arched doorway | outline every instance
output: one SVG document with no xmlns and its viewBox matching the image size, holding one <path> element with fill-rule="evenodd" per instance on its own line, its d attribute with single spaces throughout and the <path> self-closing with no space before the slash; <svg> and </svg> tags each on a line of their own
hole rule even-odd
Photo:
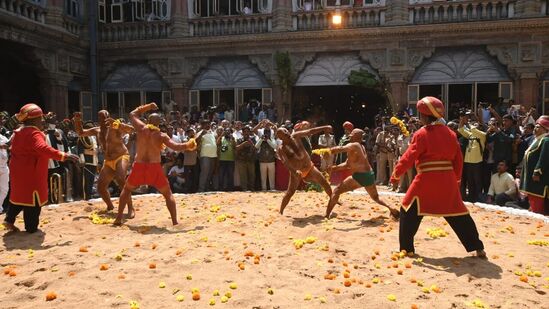
<svg viewBox="0 0 549 309">
<path fill-rule="evenodd" d="M 39 78 L 36 65 L 29 53 L 30 47 L 10 41 L 0 40 L 0 67 L 2 68 L 0 71 L 0 110 L 6 111 L 11 115 L 19 111 L 19 108 L 28 102 L 34 102 L 44 107 L 42 94 L 40 90 L 40 78 Z"/>
<path fill-rule="evenodd" d="M 139 63 L 134 64 L 121 64 L 106 78 L 101 87 L 103 108 L 107 110 L 114 116 L 124 116 L 128 114 L 139 105 L 150 102 L 162 103 L 158 106 L 160 108 L 171 101 L 171 94 L 167 84 L 163 81 L 162 77 L 147 64 Z"/>
<path fill-rule="evenodd" d="M 482 47 L 466 47 L 462 48 L 445 48 L 437 49 L 431 58 L 424 61 L 416 71 L 408 88 L 409 103 L 414 105 L 419 98 L 426 96 L 434 96 L 443 100 L 446 105 L 446 116 L 449 120 L 458 118 L 460 109 L 470 109 L 475 111 L 479 102 L 496 103 L 500 97 L 507 101 L 513 98 L 512 82 L 505 67 L 498 60 L 491 56 Z"/>
<path fill-rule="evenodd" d="M 293 91 L 293 103 L 294 117 L 305 119 L 321 124 L 331 124 L 338 136 L 342 133 L 341 125 L 346 120 L 351 121 L 356 127 L 373 126 L 375 115 L 379 113 L 379 109 L 386 106 L 386 100 L 378 90 L 363 88 L 349 85 L 348 78 L 352 71 L 365 70 L 377 77 L 377 72 L 367 64 L 363 63 L 357 54 L 350 53 L 346 54 L 321 54 L 300 73 Z"/>
<path fill-rule="evenodd" d="M 266 105 L 272 104 L 272 88 L 262 72 L 246 58 L 220 58 L 211 60 L 205 68 L 200 71 L 194 80 L 193 85 L 189 94 L 190 110 L 206 111 L 211 107 L 226 107 L 235 111 L 236 119 L 248 121 L 244 107 L 251 102 L 258 101 Z"/>
</svg>

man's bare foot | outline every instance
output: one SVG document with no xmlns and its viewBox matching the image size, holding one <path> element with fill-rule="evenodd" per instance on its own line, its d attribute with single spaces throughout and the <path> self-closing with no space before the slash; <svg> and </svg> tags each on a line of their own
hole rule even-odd
<svg viewBox="0 0 549 309">
<path fill-rule="evenodd" d="M 107 211 L 111 211 L 114 210 L 114 206 L 112 205 L 108 205 L 107 207 Z"/>
<path fill-rule="evenodd" d="M 135 217 L 136 213 L 134 208 L 133 207 L 129 207 L 128 210 L 127 218 L 130 219 L 136 218 Z"/>
<path fill-rule="evenodd" d="M 117 217 L 113 223 L 114 226 L 121 226 L 122 224 L 122 219 Z"/>
<path fill-rule="evenodd" d="M 487 259 L 487 255 L 485 251 L 483 250 L 476 250 L 476 256 L 479 258 L 483 259 Z"/>
<path fill-rule="evenodd" d="M 177 226 L 179 224 L 177 220 L 172 220 L 173 226 Z"/>
<path fill-rule="evenodd" d="M 18 232 L 21 230 L 14 225 L 14 224 L 6 222 L 4 222 L 4 226 L 6 229 L 7 230 L 13 232 Z"/>
</svg>

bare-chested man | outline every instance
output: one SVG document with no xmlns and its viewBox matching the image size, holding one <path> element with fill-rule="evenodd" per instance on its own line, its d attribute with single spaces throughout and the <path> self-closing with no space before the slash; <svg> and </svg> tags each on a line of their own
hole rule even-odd
<svg viewBox="0 0 549 309">
<path fill-rule="evenodd" d="M 186 143 L 176 143 L 172 141 L 171 137 L 166 134 L 161 132 L 158 126 L 161 122 L 161 118 L 159 114 L 153 113 L 148 116 L 148 125 L 141 121 L 140 118 L 146 112 L 159 109 L 155 103 L 150 103 L 139 107 L 130 113 L 129 118 L 136 132 L 136 154 L 132 169 L 130 174 L 120 196 L 119 203 L 118 214 L 114 224 L 121 225 L 123 212 L 126 205 L 131 198 L 132 191 L 141 185 L 149 185 L 154 187 L 162 194 L 166 201 L 166 205 L 170 213 L 173 225 L 177 225 L 176 203 L 174 198 L 166 176 L 161 165 L 161 152 L 165 146 L 176 151 L 184 151 L 188 150 L 192 151 L 197 146 L 193 139 Z"/>
<path fill-rule="evenodd" d="M 125 135 L 133 132 L 133 127 L 123 123 L 119 120 L 115 120 L 109 117 L 109 113 L 105 110 L 100 110 L 98 114 L 99 127 L 95 127 L 88 129 L 83 129 L 82 124 L 82 117 L 81 113 L 74 113 L 73 121 L 76 133 L 81 137 L 94 135 L 98 137 L 98 140 L 104 154 L 104 163 L 99 175 L 97 189 L 99 194 L 107 206 L 107 211 L 113 210 L 114 208 L 108 188 L 109 185 L 114 179 L 121 191 L 125 185 L 127 172 L 130 161 L 130 156 L 123 139 Z M 132 218 L 136 215 L 130 199 L 128 203 L 128 217 Z"/>
<path fill-rule="evenodd" d="M 283 214 L 285 208 L 294 194 L 302 180 L 309 182 L 314 182 L 319 184 L 330 197 L 332 193 L 330 185 L 317 168 L 313 164 L 302 142 L 302 138 L 317 134 L 324 132 L 332 132 L 332 126 L 323 126 L 305 130 L 297 131 L 291 134 L 286 128 L 279 128 L 277 131 L 277 137 L 282 141 L 282 145 L 278 148 L 277 153 L 280 159 L 290 172 L 289 184 L 286 192 L 282 200 L 279 213 Z"/>
<path fill-rule="evenodd" d="M 326 213 L 328 219 L 334 207 L 338 201 L 341 194 L 363 187 L 375 202 L 388 208 L 392 217 L 398 219 L 399 215 L 399 211 L 390 207 L 387 203 L 380 199 L 375 184 L 375 175 L 367 158 L 367 153 L 365 149 L 361 144 L 364 132 L 360 129 L 353 129 L 349 136 L 350 142 L 344 146 L 339 146 L 330 148 L 331 154 L 347 153 L 347 158 L 345 162 L 331 168 L 331 172 L 346 169 L 350 169 L 353 174 L 347 178 L 335 188 L 329 202 Z"/>
</svg>

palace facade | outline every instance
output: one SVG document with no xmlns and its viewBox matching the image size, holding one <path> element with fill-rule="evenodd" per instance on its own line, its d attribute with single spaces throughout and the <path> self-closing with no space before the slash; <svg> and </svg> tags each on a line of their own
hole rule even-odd
<svg viewBox="0 0 549 309">
<path fill-rule="evenodd" d="M 203 109 L 208 106 L 224 105 L 235 109 L 236 115 L 243 104 L 254 99 L 275 105 L 281 119 L 299 111 L 338 113 L 356 108 L 370 109 L 370 114 L 389 104 L 395 110 L 416 102 L 418 98 L 427 95 L 439 96 L 449 105 L 451 114 L 459 107 L 476 108 L 478 102 L 494 102 L 501 98 L 547 113 L 549 106 L 549 0 L 466 0 L 460 1 L 408 0 L 0 0 L 0 99 L 1 109 L 15 112 L 25 101 L 35 101 L 62 116 L 82 110 L 89 119 L 101 107 L 121 116 L 143 102 L 154 101 L 168 104 L 173 101 L 183 109 Z M 350 85 L 348 79 L 351 71 L 366 71 L 379 80 L 381 87 L 366 89 Z M 321 111 L 314 111 L 314 106 L 322 106 Z"/>
</svg>

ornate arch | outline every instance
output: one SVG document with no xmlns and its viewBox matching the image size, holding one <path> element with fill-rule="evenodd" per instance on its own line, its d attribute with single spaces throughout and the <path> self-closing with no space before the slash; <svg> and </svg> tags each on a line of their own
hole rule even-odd
<svg viewBox="0 0 549 309">
<path fill-rule="evenodd" d="M 216 89 L 251 88 L 265 88 L 270 86 L 265 77 L 265 76 L 258 68 L 245 58 L 223 58 L 212 60 L 205 68 L 201 70 L 195 79 L 192 88 L 197 90 Z"/>
<path fill-rule="evenodd" d="M 116 69 L 111 73 L 108 76 L 102 84 L 102 91 L 134 91 L 138 90 L 151 91 L 160 91 L 168 89 L 167 85 L 160 75 L 149 66 L 149 65 L 141 63 L 142 64 L 122 64 L 116 67 Z"/>
<path fill-rule="evenodd" d="M 475 47 L 473 48 L 463 48 L 439 49 L 417 69 L 412 79 L 412 83 L 419 84 L 463 83 L 480 82 L 495 82 L 511 80 L 505 66 L 501 64 L 498 60 L 490 56 L 484 49 Z"/>
<path fill-rule="evenodd" d="M 341 54 L 321 54 L 300 73 L 296 82 L 296 86 L 313 86 L 336 85 L 348 85 L 348 78 L 352 70 L 366 70 L 379 78 L 379 76 L 375 70 L 369 65 L 362 62 L 358 55 L 353 53 Z"/>
</svg>

